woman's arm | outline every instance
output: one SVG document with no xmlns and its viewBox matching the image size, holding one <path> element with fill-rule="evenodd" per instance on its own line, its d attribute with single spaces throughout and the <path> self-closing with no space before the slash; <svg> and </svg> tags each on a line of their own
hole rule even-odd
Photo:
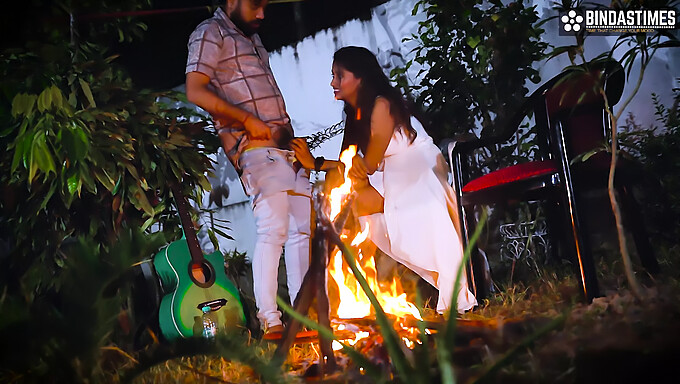
<svg viewBox="0 0 680 384">
<path fill-rule="evenodd" d="M 384 157 L 384 154 L 388 146 L 394 131 L 395 122 L 390 113 L 390 104 L 388 100 L 382 97 L 377 97 L 373 110 L 370 123 L 371 132 L 366 152 L 363 158 L 357 156 L 353 162 L 352 173 L 355 177 L 360 177 L 360 174 L 373 174 L 377 169 Z"/>
<path fill-rule="evenodd" d="M 291 148 L 295 153 L 295 156 L 304 168 L 311 169 L 315 169 L 317 165 L 320 165 L 318 171 L 327 171 L 340 168 L 341 172 L 344 172 L 344 164 L 339 161 L 324 159 L 320 164 L 316 164 L 316 160 L 311 153 L 306 142 L 305 138 L 295 138 L 290 142 Z"/>
</svg>

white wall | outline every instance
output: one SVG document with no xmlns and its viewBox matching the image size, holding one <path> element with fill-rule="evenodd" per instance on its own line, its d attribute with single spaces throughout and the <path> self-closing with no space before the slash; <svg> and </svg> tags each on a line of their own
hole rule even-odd
<svg viewBox="0 0 680 384">
<path fill-rule="evenodd" d="M 364 46 L 376 53 L 381 63 L 387 66 L 401 65 L 400 61 L 389 53 L 398 52 L 408 60 L 413 42 L 402 43 L 402 39 L 417 32 L 418 22 L 424 19 L 424 15 L 410 15 L 416 0 L 393 0 L 374 9 L 372 20 L 366 22 L 352 21 L 337 29 L 323 31 L 305 39 L 294 47 L 286 47 L 270 54 L 270 63 L 284 97 L 297 136 L 306 136 L 342 120 L 342 103 L 334 100 L 330 85 L 332 56 L 338 48 L 348 45 Z M 221 240 L 221 251 L 237 248 L 251 255 L 254 244 L 254 223 L 247 199 L 235 172 L 222 153 L 221 153 L 218 157 L 219 167 L 212 185 L 228 185 L 231 194 L 225 202 L 225 206 L 216 215 L 231 222 L 233 241 Z M 644 83 L 628 110 L 635 114 L 637 121 L 648 127 L 654 120 L 650 92 L 656 92 L 667 105 L 671 99 L 671 89 L 675 78 L 680 77 L 680 50 L 675 49 L 659 52 L 647 72 Z M 586 40 L 585 52 L 588 59 L 610 49 L 616 37 L 589 36 Z M 555 19 L 544 25 L 545 33 L 542 39 L 556 46 L 574 44 L 575 38 L 558 36 L 559 22 Z M 569 63 L 566 55 L 538 65 L 543 82 L 559 73 Z M 313 154 L 337 159 L 341 141 L 339 136 L 321 145 Z M 545 18 L 555 15 L 548 0 L 533 0 L 540 15 Z M 419 68 L 415 66 L 409 70 L 409 78 L 414 79 Z M 633 90 L 629 84 L 624 91 L 623 99 Z M 531 91 L 539 85 L 527 84 Z M 204 207 L 208 203 L 207 195 L 204 199 Z"/>
<path fill-rule="evenodd" d="M 390 52 L 398 52 L 404 56 L 409 52 L 414 43 L 405 44 L 400 41 L 416 30 L 418 21 L 423 18 L 410 16 L 415 0 L 394 0 L 377 8 L 373 12 L 373 19 L 367 22 L 351 21 L 336 29 L 319 32 L 315 36 L 306 38 L 294 47 L 285 47 L 279 51 L 270 53 L 270 63 L 278 84 L 282 92 L 297 136 L 307 136 L 342 120 L 342 102 L 334 100 L 332 89 L 330 86 L 332 57 L 334 52 L 341 47 L 348 45 L 364 46 L 377 54 L 381 63 L 390 63 Z M 216 159 L 219 165 L 215 171 L 216 177 L 210 180 L 213 186 L 227 185 L 230 191 L 230 196 L 225 202 L 225 207 L 217 211 L 213 217 L 230 220 L 232 241 L 220 238 L 220 250 L 225 251 L 236 248 L 251 255 L 255 242 L 255 232 L 254 221 L 248 200 L 233 168 L 221 151 Z M 337 136 L 313 151 L 316 156 L 321 155 L 330 158 L 337 158 L 342 138 Z M 202 237 L 201 242 L 205 250 L 211 250 L 207 237 Z M 203 207 L 214 208 L 206 194 L 203 200 Z M 208 225 L 208 219 L 204 218 L 203 224 Z"/>
</svg>

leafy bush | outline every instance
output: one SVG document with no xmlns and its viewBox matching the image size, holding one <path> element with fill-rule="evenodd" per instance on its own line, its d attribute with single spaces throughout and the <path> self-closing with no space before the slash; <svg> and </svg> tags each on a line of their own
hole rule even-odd
<svg viewBox="0 0 680 384">
<path fill-rule="evenodd" d="M 659 100 L 657 94 L 652 94 L 658 126 L 653 125 L 647 128 L 640 126 L 635 120 L 633 114 L 628 116 L 621 135 L 621 147 L 642 164 L 649 182 L 645 183 L 647 187 L 644 191 L 643 197 L 644 211 L 655 218 L 649 223 L 657 232 L 675 243 L 679 235 L 678 224 L 680 216 L 680 155 L 677 150 L 680 145 L 680 88 L 674 88 L 674 101 L 670 107 L 664 106 Z"/>
<path fill-rule="evenodd" d="M 63 271 L 53 277 L 50 288 L 41 289 L 28 304 L 21 295 L 8 295 L 0 299 L 0 310 L 3 314 L 0 323 L 0 381 L 5 382 L 75 383 L 80 382 L 105 382 L 114 373 L 110 370 L 119 364 L 130 361 L 112 340 L 116 338 L 119 346 L 124 337 L 124 328 L 117 327 L 119 315 L 127 296 L 123 284 L 121 292 L 117 288 L 121 285 L 114 283 L 132 263 L 152 253 L 166 241 L 162 234 L 147 236 L 138 230 L 121 232 L 119 241 L 106 250 L 91 239 L 81 237 L 65 242 L 61 248 L 65 258 Z"/>
<path fill-rule="evenodd" d="M 83 235 L 104 245 L 111 244 L 123 227 L 148 229 L 152 224 L 174 221 L 169 200 L 168 182 L 182 180 L 185 191 L 193 191 L 194 187 L 210 188 L 206 175 L 211 167 L 207 154 L 216 150 L 219 144 L 214 135 L 208 133 L 204 122 L 190 123 L 191 111 L 185 108 L 168 109 L 157 101 L 161 97 L 178 97 L 170 93 L 153 93 L 136 90 L 124 73 L 113 65 L 114 56 L 105 57 L 105 50 L 88 42 L 74 50 L 63 44 L 34 44 L 21 51 L 5 52 L 0 55 L 0 72 L 4 79 L 0 97 L 0 142 L 6 150 L 0 154 L 2 195 L 0 202 L 0 227 L 4 237 L 13 247 L 0 261 L 4 273 L 2 284 L 16 284 L 27 270 L 33 278 L 21 282 L 28 290 L 49 279 L 51 271 L 63 264 L 64 258 L 60 251 L 61 244 L 67 238 Z"/>
<path fill-rule="evenodd" d="M 425 73 L 417 84 L 410 86 L 401 79 L 401 85 L 413 91 L 417 95 L 416 103 L 424 107 L 432 124 L 432 134 L 436 140 L 459 133 L 475 132 L 477 126 L 481 123 L 482 135 L 492 134 L 519 105 L 528 91 L 525 85 L 527 79 L 537 84 L 540 80 L 538 71 L 531 66 L 542 57 L 547 44 L 540 40 L 542 30 L 534 7 L 527 7 L 522 0 L 505 5 L 499 0 L 485 1 L 477 0 L 466 2 L 434 0 L 421 0 L 416 5 L 412 13 L 425 12 L 427 19 L 421 23 L 417 34 L 412 37 L 420 45 L 415 49 L 416 57 L 405 68 L 396 70 L 393 75 L 399 76 L 415 62 L 423 66 Z"/>
<path fill-rule="evenodd" d="M 156 93 L 138 90 L 102 46 L 91 42 L 78 43 L 73 28 L 70 41 L 66 32 L 55 28 L 39 42 L 33 42 L 0 53 L 0 144 L 5 149 L 0 156 L 0 289 L 3 293 L 0 306 L 3 316 L 0 332 L 3 348 L 3 374 L 31 381 L 47 380 L 69 382 L 89 380 L 104 363 L 101 347 L 112 340 L 116 316 L 121 309 L 124 293 L 108 298 L 102 297 L 104 287 L 134 262 L 151 255 L 164 243 L 178 235 L 178 222 L 172 209 L 168 183 L 180 178 L 185 194 L 190 195 L 197 187 L 210 188 L 205 174 L 212 168 L 207 155 L 218 148 L 219 142 L 203 121 L 193 122 L 191 110 L 164 105 L 160 100 L 172 101 L 180 96 L 170 92 Z M 150 246 L 138 238 L 152 226 L 167 233 L 153 237 Z M 127 235 L 131 227 L 137 235 Z"/>
<path fill-rule="evenodd" d="M 133 263 L 153 255 L 160 247 L 180 235 L 169 184 L 179 180 L 184 195 L 194 198 L 210 187 L 208 179 L 212 166 L 209 156 L 221 145 L 205 120 L 183 105 L 183 94 L 138 90 L 99 41 L 106 44 L 113 34 L 126 41 L 145 28 L 124 18 L 113 22 L 105 22 L 80 30 L 89 41 L 84 41 L 73 24 L 68 31 L 54 25 L 37 27 L 50 33 L 27 35 L 41 40 L 0 52 L 0 143 L 5 149 L 0 155 L 0 310 L 3 315 L 0 321 L 0 381 L 37 382 L 109 382 L 119 379 L 113 370 L 130 366 L 136 360 L 123 350 L 130 335 L 130 325 L 124 311 L 127 294 L 121 279 Z M 148 1 L 126 0 L 119 2 L 79 0 L 44 8 L 57 19 L 85 13 L 137 9 Z M 243 273 L 244 255 L 234 254 L 230 266 L 234 274 Z M 236 349 L 237 358 L 253 351 Z M 193 348 L 194 354 L 206 349 Z"/>
</svg>

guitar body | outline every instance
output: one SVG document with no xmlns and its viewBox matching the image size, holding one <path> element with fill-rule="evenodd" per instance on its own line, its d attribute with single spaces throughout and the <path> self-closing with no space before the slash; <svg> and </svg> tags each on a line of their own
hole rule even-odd
<svg viewBox="0 0 680 384">
<path fill-rule="evenodd" d="M 161 300 L 158 314 L 161 333 L 168 340 L 191 337 L 195 335 L 200 337 L 202 330 L 202 311 L 198 306 L 202 303 L 213 302 L 223 298 L 227 303 L 213 313 L 218 320 L 218 332 L 233 331 L 245 328 L 245 316 L 238 289 L 226 275 L 224 267 L 224 256 L 218 251 L 204 256 L 205 262 L 211 264 L 214 272 L 214 282 L 208 287 L 202 288 L 192 280 L 189 268 L 192 258 L 186 238 L 173 242 L 156 254 L 153 260 L 154 267 L 161 283 L 162 289 L 165 294 Z"/>
</svg>

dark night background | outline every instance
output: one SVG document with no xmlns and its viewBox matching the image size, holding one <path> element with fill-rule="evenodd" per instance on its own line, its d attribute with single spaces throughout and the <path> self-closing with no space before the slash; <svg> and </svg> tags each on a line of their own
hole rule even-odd
<svg viewBox="0 0 680 384">
<path fill-rule="evenodd" d="M 212 15 L 208 7 L 223 4 L 227 1 L 203 0 L 155 0 L 151 9 L 159 10 L 191 8 L 182 12 L 135 16 L 132 20 L 145 23 L 149 28 L 142 38 L 130 43 L 120 43 L 114 38 L 109 44 L 112 53 L 119 53 L 118 63 L 126 67 L 136 85 L 143 88 L 166 89 L 183 83 L 188 37 L 198 23 Z M 271 3 L 266 10 L 266 17 L 260 31 L 261 39 L 270 52 L 294 43 L 321 30 L 336 27 L 351 19 L 369 19 L 372 7 L 385 2 L 385 0 L 307 0 L 299 2 Z M 35 0 L 9 3 L 0 17 L 2 32 L 2 48 L 21 46 L 28 40 L 39 38 L 46 25 L 52 25 L 56 28 L 68 29 L 68 20 L 66 16 L 53 17 L 55 3 Z M 92 18 L 82 15 L 76 21 L 81 31 L 87 28 L 87 23 L 101 23 L 111 20 L 111 17 Z M 106 13 L 88 10 L 85 15 L 101 15 Z"/>
</svg>

